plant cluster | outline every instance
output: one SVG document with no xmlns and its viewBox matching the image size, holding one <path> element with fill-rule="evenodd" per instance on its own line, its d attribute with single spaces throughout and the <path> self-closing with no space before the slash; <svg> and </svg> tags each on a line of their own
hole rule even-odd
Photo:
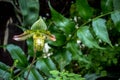
<svg viewBox="0 0 120 80">
<path fill-rule="evenodd" d="M 13 44 L 9 44 L 5 47 L 11 56 L 14 61 L 14 62 L 13 66 L 9 66 L 1 62 L 0 63 L 0 78 L 2 78 L 6 80 L 25 80 L 23 79 L 30 80 L 80 80 L 84 80 L 83 76 L 94 73 L 98 74 L 100 76 L 106 76 L 110 73 L 106 69 L 112 65 L 120 67 L 119 63 L 120 55 L 119 56 L 120 50 L 120 37 L 119 39 L 120 33 L 120 1 L 118 0 L 101 0 L 101 9 L 97 9 L 93 7 L 90 6 L 87 0 L 75 0 L 75 1 L 71 6 L 70 11 L 69 9 L 70 16 L 66 18 L 64 15 L 56 11 L 51 5 L 49 1 L 48 2 L 51 14 L 51 18 L 49 19 L 43 19 L 39 14 L 40 9 L 39 6 L 39 1 L 37 0 L 18 0 L 19 6 L 20 11 L 22 15 L 21 20 L 21 25 L 17 26 L 24 31 L 24 33 L 20 35 L 15 35 L 13 39 L 17 41 L 26 40 L 27 45 L 28 49 L 26 54 L 19 46 Z M 65 72 L 62 70 L 68 71 L 70 72 Z"/>
</svg>

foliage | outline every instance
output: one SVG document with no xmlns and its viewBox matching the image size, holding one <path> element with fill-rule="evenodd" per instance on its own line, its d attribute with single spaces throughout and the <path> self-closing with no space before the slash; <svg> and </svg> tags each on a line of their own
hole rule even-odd
<svg viewBox="0 0 120 80">
<path fill-rule="evenodd" d="M 69 73 L 65 71 L 60 72 L 55 70 L 49 72 L 52 74 L 53 78 L 49 78 L 48 80 L 86 80 L 80 76 L 80 75 L 72 73 Z"/>
<path fill-rule="evenodd" d="M 56 36 L 56 41 L 51 41 L 47 39 L 42 39 L 43 37 L 44 36 L 40 37 L 40 39 L 44 40 L 42 44 L 44 44 L 44 48 L 42 48 L 42 52 L 39 47 L 36 51 L 34 46 L 34 43 L 35 39 L 33 38 L 25 37 L 27 43 L 28 49 L 27 53 L 24 52 L 20 47 L 16 45 L 10 44 L 6 46 L 7 51 L 9 52 L 14 62 L 13 66 L 9 66 L 4 64 L 5 63 L 0 62 L 0 77 L 4 79 L 22 80 L 26 79 L 31 80 L 43 80 L 47 79 L 52 80 L 68 80 L 66 79 L 73 80 L 84 80 L 82 77 L 87 74 L 95 73 L 100 75 L 101 76 L 106 76 L 108 73 L 106 69 L 108 67 L 114 65 L 120 66 L 118 61 L 120 57 L 119 52 L 120 54 L 120 37 L 119 39 L 120 33 L 120 6 L 119 8 L 120 3 L 119 0 L 101 0 L 101 8 L 100 12 L 99 10 L 95 8 L 90 6 L 87 0 L 76 0 L 76 2 L 71 5 L 69 18 L 63 17 L 65 16 L 58 12 L 50 5 L 50 2 L 48 2 L 52 18 L 41 21 L 37 20 L 39 15 L 38 12 L 40 11 L 39 7 L 38 0 L 18 0 L 19 5 L 22 16 L 21 20 L 22 20 L 21 24 L 22 24 L 21 28 L 24 30 L 26 37 L 26 30 L 30 31 L 33 30 L 30 35 L 33 31 L 36 36 L 38 30 L 39 36 L 41 35 L 48 36 L 47 31 Z M 71 73 L 65 72 L 62 70 L 66 70 L 70 72 Z M 62 77 L 64 79 L 59 79 Z M 46 29 L 46 25 L 48 26 Z M 79 76 L 79 75 L 79 74 L 83 76 Z M 27 35 L 29 34 L 28 32 Z M 30 60 L 33 59 L 32 61 Z M 54 70 L 56 71 L 51 71 Z"/>
</svg>

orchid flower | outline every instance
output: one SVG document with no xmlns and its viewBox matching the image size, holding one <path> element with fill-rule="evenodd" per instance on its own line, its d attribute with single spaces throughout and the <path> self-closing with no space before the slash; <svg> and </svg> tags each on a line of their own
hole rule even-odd
<svg viewBox="0 0 120 80">
<path fill-rule="evenodd" d="M 22 41 L 27 39 L 31 37 L 33 38 L 34 44 L 34 49 L 37 51 L 41 51 L 43 48 L 45 43 L 45 39 L 47 38 L 53 41 L 57 41 L 56 40 L 55 36 L 50 33 L 47 29 L 47 27 L 45 23 L 41 17 L 40 16 L 39 20 L 36 21 L 32 26 L 30 30 L 23 31 L 25 32 L 19 35 L 16 35 L 12 38 L 17 41 Z"/>
</svg>

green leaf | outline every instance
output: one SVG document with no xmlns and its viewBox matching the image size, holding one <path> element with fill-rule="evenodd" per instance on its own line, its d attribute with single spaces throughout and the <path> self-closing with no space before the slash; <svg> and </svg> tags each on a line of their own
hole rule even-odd
<svg viewBox="0 0 120 80">
<path fill-rule="evenodd" d="M 93 37 L 89 29 L 89 26 L 82 26 L 82 28 L 81 26 L 77 32 L 77 35 L 78 37 L 84 44 L 90 48 L 101 48 L 99 46 Z"/>
<path fill-rule="evenodd" d="M 0 78 L 7 79 L 9 79 L 11 75 L 10 72 L 10 67 L 5 64 L 1 62 L 0 63 Z"/>
<path fill-rule="evenodd" d="M 47 65 L 44 61 L 44 59 L 39 59 L 36 64 L 36 68 L 37 68 L 47 75 L 48 76 L 50 76 L 49 71 L 49 69 Z"/>
<path fill-rule="evenodd" d="M 117 58 L 113 58 L 113 60 L 112 60 L 114 64 L 117 64 L 118 62 Z"/>
<path fill-rule="evenodd" d="M 7 49 L 10 54 L 12 58 L 12 59 L 17 60 L 18 60 L 17 67 L 21 68 L 25 68 L 27 65 L 28 64 L 27 59 L 25 54 L 20 47 L 16 46 L 17 45 L 9 44 L 11 45 L 7 45 Z"/>
<path fill-rule="evenodd" d="M 111 18 L 113 21 L 115 25 L 119 32 L 120 32 L 120 11 L 115 11 L 115 12 L 111 14 Z"/>
<path fill-rule="evenodd" d="M 71 60 L 72 60 L 72 56 L 70 52 L 65 50 L 61 50 L 59 51 L 58 51 L 54 57 L 54 58 L 58 64 L 61 71 L 62 70 L 63 70 L 66 65 L 70 64 Z"/>
<path fill-rule="evenodd" d="M 34 55 L 34 49 L 33 51 L 34 48 L 33 43 L 33 39 L 32 38 L 28 38 L 26 42 L 27 42 L 28 50 L 28 54 L 32 56 Z"/>
<path fill-rule="evenodd" d="M 94 31 L 97 37 L 99 38 L 110 45 L 111 46 L 112 46 L 111 42 L 109 38 L 106 26 L 105 22 L 107 21 L 101 18 L 99 18 L 94 20 L 93 19 L 92 26 Z"/>
<path fill-rule="evenodd" d="M 28 80 L 44 80 L 44 79 L 40 73 L 38 72 L 39 71 L 34 68 L 33 67 L 30 71 L 30 73 L 28 77 Z M 27 72 L 26 71 L 24 76 L 27 77 L 25 76 L 29 73 Z"/>
<path fill-rule="evenodd" d="M 85 77 L 86 80 L 95 80 L 101 77 L 101 76 L 94 73 L 92 74 L 86 74 Z"/>
<path fill-rule="evenodd" d="M 86 64 L 90 63 L 82 53 L 80 49 L 79 44 L 76 44 L 78 43 L 74 41 L 70 41 L 67 45 L 66 47 L 68 50 L 72 55 L 72 59 L 75 60 L 86 63 L 88 63 Z"/>
<path fill-rule="evenodd" d="M 75 60 L 81 57 L 79 56 L 82 55 L 82 52 L 81 52 L 79 47 L 77 43 L 75 41 L 71 41 L 66 45 L 68 46 L 66 46 L 69 51 L 71 52 L 73 59 L 75 59 Z"/>
<path fill-rule="evenodd" d="M 50 74 L 54 75 L 52 76 L 54 77 L 58 76 L 60 72 L 56 70 L 52 70 L 51 72 L 50 70 Z"/>
<path fill-rule="evenodd" d="M 113 0 L 101 0 L 101 6 L 102 10 L 104 13 L 109 12 L 113 10 Z"/>
<path fill-rule="evenodd" d="M 36 64 L 36 68 L 37 68 L 48 76 L 51 76 L 49 72 L 51 70 L 55 70 L 56 68 L 56 67 L 52 60 L 50 59 L 52 58 L 45 58 L 41 59 L 38 59 L 37 63 Z"/>
<path fill-rule="evenodd" d="M 87 1 L 88 0 L 76 0 L 76 4 L 78 15 L 84 19 L 88 19 L 92 17 L 93 13 L 93 10 L 92 9 L 89 5 Z"/>
<path fill-rule="evenodd" d="M 56 66 L 50 57 L 46 58 L 44 60 L 47 65 L 48 66 L 50 70 L 56 70 Z"/>
<path fill-rule="evenodd" d="M 115 10 L 120 10 L 120 0 L 113 0 L 114 11 Z"/>
<path fill-rule="evenodd" d="M 107 76 L 107 71 L 103 70 L 105 71 L 101 71 L 101 76 Z"/>
<path fill-rule="evenodd" d="M 39 20 L 38 20 L 35 22 L 34 23 L 31 27 L 31 30 L 46 30 L 47 29 L 47 25 L 46 24 L 40 16 Z"/>
<path fill-rule="evenodd" d="M 59 33 L 55 33 L 52 35 L 55 35 L 56 39 L 56 41 L 50 41 L 49 39 L 48 43 L 54 46 L 61 46 L 65 43 L 66 39 L 65 35 Z"/>
<path fill-rule="evenodd" d="M 51 72 L 51 73 L 53 77 L 54 78 L 50 78 L 47 80 L 85 80 L 85 78 L 82 78 L 81 75 L 72 73 L 67 73 L 69 72 L 65 71 L 60 72 L 56 70 L 52 71 Z"/>
<path fill-rule="evenodd" d="M 23 25 L 27 27 L 27 28 L 33 24 L 38 18 L 39 14 L 39 0 L 28 0 L 30 1 L 26 0 L 18 0 L 19 6 L 20 6 L 20 10 L 22 14 L 23 18 Z"/>
<path fill-rule="evenodd" d="M 72 33 L 75 28 L 75 23 L 71 20 L 66 18 L 58 12 L 53 9 L 49 3 L 49 6 L 51 11 L 52 19 L 57 27 L 59 27 L 60 30 L 66 33 L 66 35 L 71 34 L 71 31 Z"/>
<path fill-rule="evenodd" d="M 20 77 L 18 77 L 14 80 L 24 80 L 24 78 Z"/>
</svg>

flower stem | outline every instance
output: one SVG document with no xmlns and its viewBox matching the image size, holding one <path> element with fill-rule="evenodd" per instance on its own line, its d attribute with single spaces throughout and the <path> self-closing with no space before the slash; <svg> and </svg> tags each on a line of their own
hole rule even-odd
<svg viewBox="0 0 120 80">
<path fill-rule="evenodd" d="M 26 76 L 25 80 L 28 80 L 28 77 L 30 73 L 30 71 L 36 60 L 35 61 L 36 57 L 36 50 L 34 50 L 34 54 L 32 62 L 29 67 L 28 70 L 27 76 Z"/>
</svg>

